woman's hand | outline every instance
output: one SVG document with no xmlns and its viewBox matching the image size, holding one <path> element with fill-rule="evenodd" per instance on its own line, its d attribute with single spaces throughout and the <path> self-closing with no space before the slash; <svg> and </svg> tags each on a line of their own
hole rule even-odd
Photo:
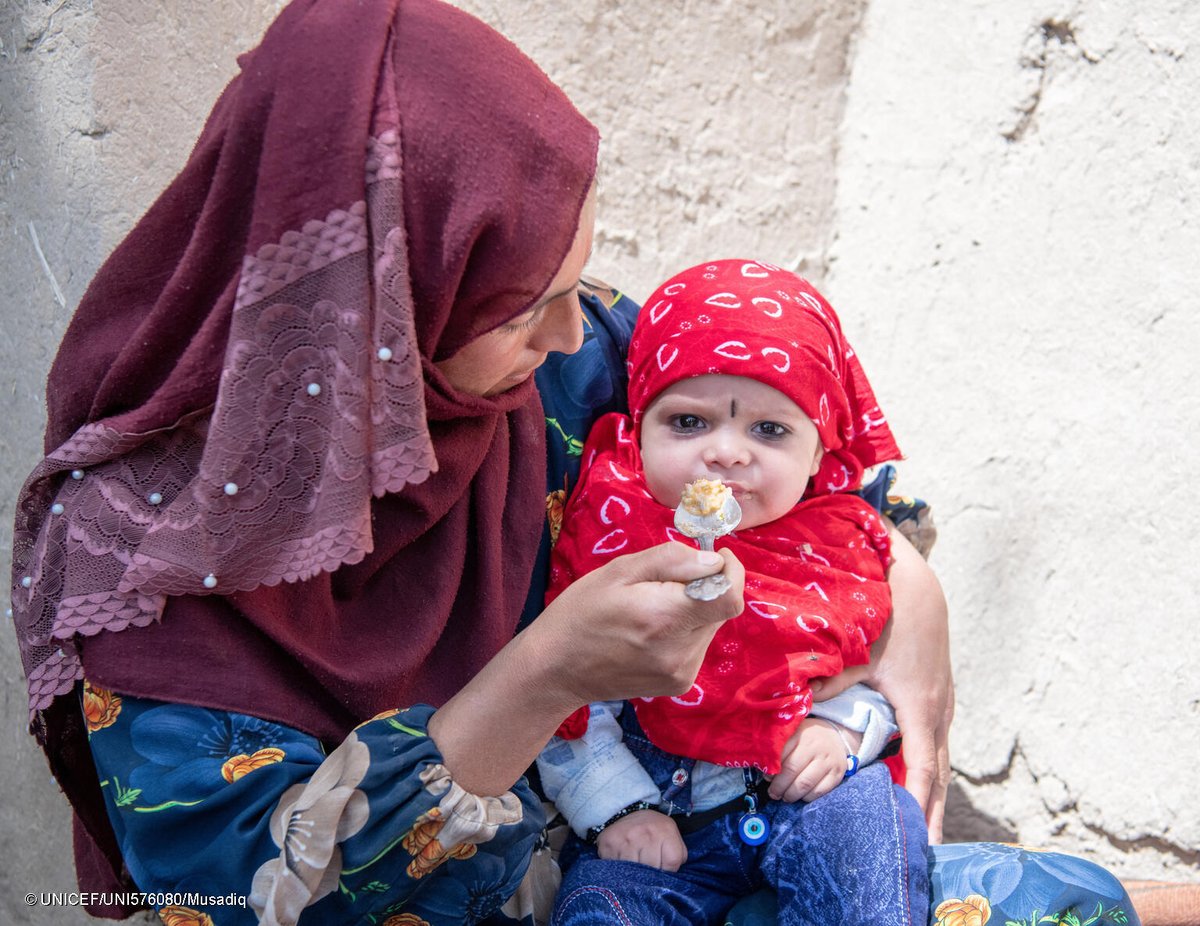
<svg viewBox="0 0 1200 926">
<path fill-rule="evenodd" d="M 670 543 L 618 558 L 572 583 L 526 632 L 539 638 L 539 648 L 558 670 L 552 670 L 571 700 L 579 703 L 685 693 L 694 681 L 709 643 L 722 622 L 741 613 L 744 569 L 729 550 L 707 554 L 679 543 Z M 687 597 L 682 588 L 689 581 L 722 570 L 732 582 L 732 588 L 713 602 L 700 602 Z"/>
<path fill-rule="evenodd" d="M 903 738 L 903 755 L 907 770 L 905 785 L 925 811 L 931 842 L 940 842 L 947 790 L 950 779 L 948 733 L 954 710 L 954 694 L 949 653 L 948 619 L 945 599 L 936 577 L 910 543 L 893 527 L 890 531 L 894 561 L 888 576 L 893 600 L 893 616 L 872 648 L 870 665 L 850 668 L 834 678 L 812 683 L 814 696 L 823 701 L 861 680 L 882 693 L 894 707 Z"/>
<path fill-rule="evenodd" d="M 616 821 L 603 829 L 596 841 L 598 853 L 602 859 L 636 862 L 667 871 L 677 871 L 687 859 L 687 850 L 677 826 L 670 816 L 654 810 L 636 811 Z"/>
<path fill-rule="evenodd" d="M 684 693 L 693 683 L 708 645 L 721 623 L 743 611 L 744 569 L 728 550 L 709 555 L 679 543 L 670 543 L 618 558 L 581 578 L 560 594 L 538 619 L 518 635 L 430 719 L 429 732 L 442 753 L 444 763 L 460 786 L 478 795 L 497 795 L 509 790 L 569 713 L 588 702 Z M 731 589 L 713 602 L 699 602 L 685 596 L 684 584 L 722 569 L 731 581 Z"/>
</svg>

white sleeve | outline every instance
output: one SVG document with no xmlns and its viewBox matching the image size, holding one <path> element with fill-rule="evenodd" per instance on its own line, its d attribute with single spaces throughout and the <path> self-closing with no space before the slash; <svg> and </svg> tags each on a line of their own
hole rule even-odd
<svg viewBox="0 0 1200 926">
<path fill-rule="evenodd" d="M 620 701 L 591 703 L 587 731 L 580 739 L 570 740 L 553 737 L 538 757 L 537 764 L 545 794 L 566 818 L 577 835 L 583 838 L 589 829 L 604 823 L 625 807 L 643 801 L 656 805 L 661 802 L 661 794 L 648 774 L 623 742 L 623 733 L 617 718 L 625 704 Z"/>
<path fill-rule="evenodd" d="M 877 759 L 891 739 L 899 732 L 893 708 L 883 695 L 861 682 L 852 686 L 833 698 L 813 703 L 810 715 L 827 720 L 864 735 L 858 753 L 859 764 L 864 766 Z"/>
</svg>

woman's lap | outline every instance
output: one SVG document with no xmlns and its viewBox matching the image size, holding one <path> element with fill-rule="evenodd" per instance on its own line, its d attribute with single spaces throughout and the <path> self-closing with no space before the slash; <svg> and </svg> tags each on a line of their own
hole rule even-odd
<svg viewBox="0 0 1200 926">
<path fill-rule="evenodd" d="M 402 911 L 428 924 L 468 922 L 466 910 L 484 917 L 515 889 L 539 838 L 543 813 L 523 782 L 508 803 L 478 802 L 444 778 L 437 749 L 423 732 L 430 708 L 416 708 L 364 724 L 328 757 L 313 737 L 256 718 L 88 691 L 90 737 L 109 811 L 131 872 L 141 891 L 252 898 L 260 907 L 270 895 L 285 919 L 289 908 L 321 923 L 358 922 L 372 912 L 381 923 Z M 1071 856 L 990 842 L 930 846 L 931 921 L 953 926 L 974 921 L 1028 925 L 1077 921 L 1098 926 L 1140 926 L 1121 882 L 1100 867 Z M 740 900 L 724 919 L 732 926 L 777 926 L 778 914 L 774 893 L 766 889 Z M 197 905 L 215 924 L 257 922 L 254 906 L 241 907 L 236 905 Z M 295 835 L 307 826 L 315 835 L 301 846 Z"/>
<path fill-rule="evenodd" d="M 114 829 L 131 874 L 143 893 L 192 895 L 162 913 L 169 924 L 173 911 L 189 922 L 207 922 L 193 910 L 219 924 L 295 921 L 329 924 L 366 922 L 369 915 L 381 923 L 404 911 L 410 923 L 460 924 L 488 917 L 516 890 L 545 821 L 540 806 L 524 782 L 503 798 L 476 799 L 451 783 L 424 728 L 432 709 L 420 707 L 377 718 L 359 727 L 327 756 L 316 739 L 284 726 L 237 714 L 118 696 L 90 690 L 90 741 Z"/>
</svg>

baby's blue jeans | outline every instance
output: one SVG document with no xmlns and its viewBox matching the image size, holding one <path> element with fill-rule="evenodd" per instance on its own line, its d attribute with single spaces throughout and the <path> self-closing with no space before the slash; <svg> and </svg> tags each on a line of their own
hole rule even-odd
<svg viewBox="0 0 1200 926">
<path fill-rule="evenodd" d="M 593 924 L 722 926 L 726 912 L 739 899 L 769 884 L 779 895 L 779 926 L 923 926 L 928 922 L 929 886 L 926 854 L 927 836 L 923 815 L 911 795 L 894 785 L 884 765 L 875 763 L 811 803 L 768 802 L 761 810 L 771 824 L 768 840 L 755 848 L 744 843 L 738 836 L 739 813 L 732 813 L 684 837 L 689 857 L 679 872 L 668 872 L 637 863 L 599 859 L 593 847 L 572 836 L 561 856 L 565 872 L 551 926 L 589 926 Z"/>
</svg>

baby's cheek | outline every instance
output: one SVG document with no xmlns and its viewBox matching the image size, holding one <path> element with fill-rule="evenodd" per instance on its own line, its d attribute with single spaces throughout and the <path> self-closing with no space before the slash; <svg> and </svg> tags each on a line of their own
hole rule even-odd
<svg viewBox="0 0 1200 926">
<path fill-rule="evenodd" d="M 770 513 L 766 511 L 757 493 L 753 493 L 738 498 L 742 513 L 742 517 L 738 525 L 738 530 L 747 530 L 776 519 Z"/>
<path fill-rule="evenodd" d="M 656 502 L 672 509 L 679 504 L 683 489 L 691 477 L 679 477 L 669 462 L 652 453 L 648 457 L 643 453 L 643 466 L 647 487 Z"/>
<path fill-rule="evenodd" d="M 797 495 L 789 491 L 777 493 L 769 498 L 759 494 L 760 503 L 759 514 L 762 523 L 776 520 L 784 516 L 796 506 L 801 500 L 804 494 Z"/>
</svg>

